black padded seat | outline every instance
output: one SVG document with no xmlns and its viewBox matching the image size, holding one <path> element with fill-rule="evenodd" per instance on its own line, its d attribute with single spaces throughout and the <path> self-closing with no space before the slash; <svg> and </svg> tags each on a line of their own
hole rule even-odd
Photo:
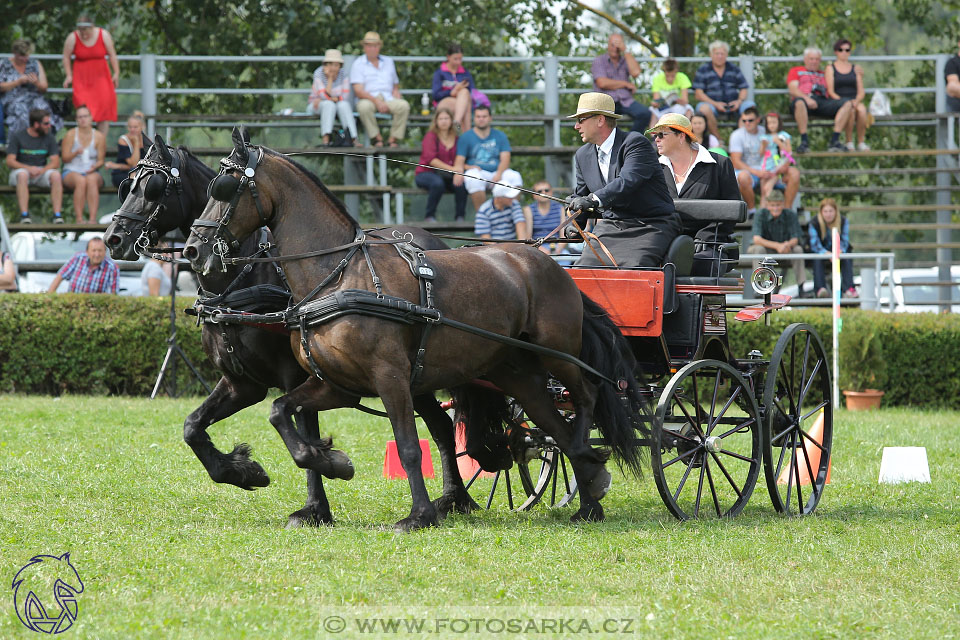
<svg viewBox="0 0 960 640">
<path fill-rule="evenodd" d="M 741 200 L 708 200 L 686 199 L 674 199 L 674 205 L 683 220 L 691 220 L 701 222 L 731 222 L 738 223 L 745 222 L 747 218 L 747 204 Z"/>
<path fill-rule="evenodd" d="M 681 277 L 690 275 L 693 264 L 694 254 L 694 242 L 692 237 L 682 234 L 680 234 L 672 241 L 663 261 L 664 264 L 673 264 L 676 268 L 676 276 Z"/>
</svg>

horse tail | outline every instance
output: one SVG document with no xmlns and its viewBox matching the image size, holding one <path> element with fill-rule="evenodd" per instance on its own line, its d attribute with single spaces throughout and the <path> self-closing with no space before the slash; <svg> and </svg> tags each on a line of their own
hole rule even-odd
<svg viewBox="0 0 960 640">
<path fill-rule="evenodd" d="M 607 377 L 617 382 L 620 388 L 585 371 L 586 376 L 597 386 L 597 400 L 594 412 L 594 423 L 613 453 L 621 470 L 626 466 L 639 478 L 642 474 L 642 448 L 636 443 L 637 437 L 649 437 L 649 428 L 643 418 L 652 415 L 635 377 L 641 372 L 628 342 L 603 308 L 581 292 L 583 305 L 582 342 L 580 359 Z"/>
<path fill-rule="evenodd" d="M 466 453 L 478 463 L 484 471 L 493 472 L 510 468 L 513 463 L 508 437 L 503 425 L 511 418 L 506 397 L 500 392 L 475 385 L 465 384 L 450 390 L 456 412 L 454 421 L 457 429 L 464 428 Z"/>
</svg>

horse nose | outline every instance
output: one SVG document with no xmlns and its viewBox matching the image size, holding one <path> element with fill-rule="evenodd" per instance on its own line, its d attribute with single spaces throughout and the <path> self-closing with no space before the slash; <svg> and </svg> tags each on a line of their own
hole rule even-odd
<svg viewBox="0 0 960 640">
<path fill-rule="evenodd" d="M 116 233 L 111 233 L 106 237 L 105 241 L 106 245 L 110 248 L 115 248 L 119 247 L 122 242 L 122 239 L 120 235 Z"/>
<path fill-rule="evenodd" d="M 198 258 L 199 254 L 197 248 L 193 245 L 188 244 L 183 251 L 183 257 L 192 262 Z"/>
</svg>

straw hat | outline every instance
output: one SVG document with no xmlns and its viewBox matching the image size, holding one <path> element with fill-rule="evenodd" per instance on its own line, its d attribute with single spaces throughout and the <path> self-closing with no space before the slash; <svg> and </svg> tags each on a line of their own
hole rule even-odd
<svg viewBox="0 0 960 640">
<path fill-rule="evenodd" d="M 684 133 L 690 137 L 694 142 L 700 142 L 700 139 L 692 130 L 691 124 L 688 118 L 680 114 L 673 113 L 669 113 L 662 116 L 655 125 L 646 131 L 645 135 L 662 132 L 668 129 L 673 129 Z"/>
<path fill-rule="evenodd" d="M 615 104 L 613 98 L 607 94 L 596 92 L 588 92 L 580 95 L 578 102 L 577 111 L 575 114 L 568 116 L 568 118 L 574 119 L 589 115 L 598 114 L 603 115 L 609 118 L 618 119 L 622 116 L 615 113 Z"/>
<path fill-rule="evenodd" d="M 382 42 L 378 33 L 374 31 L 367 31 L 361 41 L 362 44 L 381 44 Z"/>
<path fill-rule="evenodd" d="M 342 65 L 344 64 L 344 60 L 341 52 L 337 49 L 326 49 L 322 63 L 338 63 Z"/>
</svg>

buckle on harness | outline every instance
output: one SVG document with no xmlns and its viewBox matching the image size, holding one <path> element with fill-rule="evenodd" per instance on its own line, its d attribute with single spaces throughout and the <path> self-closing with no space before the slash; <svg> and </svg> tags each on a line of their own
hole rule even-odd
<svg viewBox="0 0 960 640">
<path fill-rule="evenodd" d="M 425 265 L 419 265 L 417 268 L 417 272 L 418 276 L 424 278 L 433 279 L 435 276 L 434 270 L 430 267 Z"/>
</svg>

